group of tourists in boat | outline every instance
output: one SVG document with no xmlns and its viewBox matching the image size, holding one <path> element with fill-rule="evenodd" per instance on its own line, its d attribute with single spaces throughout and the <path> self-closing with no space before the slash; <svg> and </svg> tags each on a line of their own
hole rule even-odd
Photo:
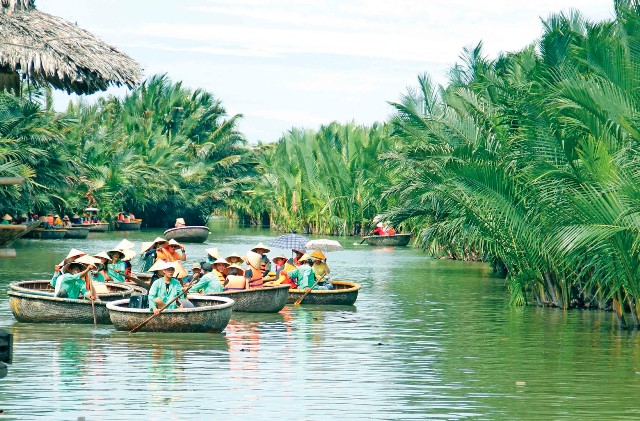
<svg viewBox="0 0 640 421">
<path fill-rule="evenodd" d="M 326 257 L 322 251 L 293 250 L 294 258 L 288 258 L 281 253 L 269 259 L 268 254 L 271 250 L 265 244 L 259 243 L 243 256 L 234 252 L 223 258 L 218 248 L 207 248 L 205 257 L 201 262 L 193 264 L 189 275 L 181 263 L 187 260 L 185 247 L 176 241 L 157 237 L 154 241 L 143 243 L 140 256 L 143 271 L 152 273 L 148 297 L 148 308 L 156 314 L 163 308 L 191 307 L 188 299 L 176 299 L 187 290 L 204 295 L 233 291 L 251 290 L 278 285 L 286 285 L 290 288 L 304 290 L 311 288 L 318 290 L 329 290 L 334 287 L 329 281 L 330 272 Z M 64 260 L 54 267 L 54 273 L 50 283 L 54 290 L 54 297 L 76 299 L 81 297 L 92 300 L 99 299 L 92 284 L 106 282 L 121 283 L 138 278 L 131 271 L 131 260 L 136 254 L 133 243 L 124 240 L 113 249 L 90 255 L 73 248 Z"/>
</svg>

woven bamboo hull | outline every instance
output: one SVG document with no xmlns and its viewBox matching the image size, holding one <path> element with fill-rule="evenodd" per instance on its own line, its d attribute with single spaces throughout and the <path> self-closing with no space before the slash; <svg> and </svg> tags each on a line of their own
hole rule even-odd
<svg viewBox="0 0 640 421">
<path fill-rule="evenodd" d="M 86 324 L 93 324 L 94 322 L 92 306 L 89 300 L 78 300 L 30 294 L 26 294 L 11 290 L 8 291 L 9 301 L 9 306 L 14 316 L 19 322 L 32 323 L 63 323 Z M 96 321 L 100 324 L 110 324 L 109 316 L 105 302 L 95 302 Z"/>
<path fill-rule="evenodd" d="M 283 309 L 287 302 L 289 294 L 288 285 L 278 285 L 239 291 L 229 291 L 221 293 L 216 293 L 211 295 L 232 298 L 235 302 L 233 309 L 234 312 L 267 313 L 277 313 Z"/>
<path fill-rule="evenodd" d="M 406 246 L 409 242 L 411 238 L 411 234 L 395 234 L 397 235 L 381 236 L 370 236 L 364 237 L 368 245 L 377 246 Z"/>
<path fill-rule="evenodd" d="M 116 221 L 116 230 L 123 231 L 140 230 L 141 226 L 142 220 L 139 220 L 135 222 L 124 222 Z"/>
<path fill-rule="evenodd" d="M 29 295 L 33 295 L 53 297 L 54 289 L 50 284 L 50 280 L 31 280 L 12 283 L 9 286 L 9 290 Z M 106 302 L 119 300 L 128 297 L 133 293 L 141 293 L 131 285 L 120 283 L 103 283 L 108 288 L 109 292 L 96 294 L 100 300 Z"/>
<path fill-rule="evenodd" d="M 343 281 L 332 281 L 334 288 L 333 290 L 312 290 L 304 299 L 301 304 L 320 305 L 353 305 L 357 299 L 359 290 L 361 287 L 358 283 Z M 290 289 L 287 303 L 294 303 L 304 295 L 304 291 L 297 289 Z"/>
<path fill-rule="evenodd" d="M 189 295 L 189 299 L 196 308 L 165 310 L 139 330 L 149 332 L 222 332 L 227 325 L 231 316 L 234 300 L 223 297 L 209 297 L 200 295 Z M 129 299 L 125 299 L 109 303 L 107 307 L 112 322 L 117 330 L 130 331 L 147 319 L 154 313 L 149 309 L 143 309 L 127 308 Z"/>
<path fill-rule="evenodd" d="M 24 238 L 41 239 L 62 239 L 66 235 L 67 229 L 52 229 L 36 228 L 24 236 Z"/>
<path fill-rule="evenodd" d="M 186 227 L 181 227 L 169 229 L 164 232 L 165 238 L 169 240 L 173 239 L 179 242 L 202 243 L 206 241 L 208 237 L 209 233 L 209 229 L 204 226 L 184 226 Z"/>
<path fill-rule="evenodd" d="M 109 224 L 107 223 L 94 223 L 88 225 L 88 228 L 90 232 L 105 232 L 109 231 Z"/>
<path fill-rule="evenodd" d="M 41 221 L 37 221 L 29 224 L 9 225 L 0 225 L 0 248 L 8 245 L 15 240 L 20 238 L 27 234 L 34 229 L 38 227 L 41 223 Z"/>
<path fill-rule="evenodd" d="M 65 233 L 64 238 L 80 239 L 84 239 L 88 237 L 89 233 L 89 229 L 87 228 L 75 227 L 69 227 L 71 228 L 66 228 L 67 232 Z"/>
</svg>

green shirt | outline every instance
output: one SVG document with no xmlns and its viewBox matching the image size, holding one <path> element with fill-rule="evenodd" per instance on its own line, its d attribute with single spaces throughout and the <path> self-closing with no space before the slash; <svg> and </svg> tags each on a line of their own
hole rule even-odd
<svg viewBox="0 0 640 421">
<path fill-rule="evenodd" d="M 125 278 L 124 273 L 125 273 L 126 265 L 124 261 L 119 261 L 116 263 L 111 263 L 107 264 L 107 273 L 113 282 L 124 282 Z M 115 272 L 116 269 L 120 271 L 120 273 Z"/>
<path fill-rule="evenodd" d="M 88 290 L 86 289 L 85 280 L 81 278 L 78 274 L 66 273 L 57 278 L 56 284 L 60 284 L 59 290 L 65 290 L 68 298 L 73 299 L 78 299 L 81 292 L 84 295 L 88 295 Z"/>
<path fill-rule="evenodd" d="M 208 294 L 222 292 L 225 290 L 219 280 L 218 276 L 211 272 L 209 272 L 203 276 L 195 283 L 191 289 L 191 291 L 197 292 L 203 294 Z"/>
<path fill-rule="evenodd" d="M 4 225 L 8 225 L 11 223 L 7 220 L 2 220 L 2 222 L 0 222 L 0 224 Z"/>
<path fill-rule="evenodd" d="M 165 304 L 171 301 L 183 292 L 182 286 L 178 280 L 174 278 L 170 278 L 169 284 L 165 283 L 164 277 L 155 280 L 149 291 L 148 297 L 149 303 L 149 308 L 152 309 L 156 308 L 155 298 L 160 298 Z M 173 309 L 177 308 L 176 302 L 174 302 L 166 308 L 169 309 Z"/>
<path fill-rule="evenodd" d="M 309 288 L 313 286 L 315 282 L 315 275 L 312 268 L 308 265 L 304 264 L 305 265 L 300 266 L 295 269 L 288 272 L 289 277 L 297 280 L 298 285 L 298 289 L 302 289 Z"/>
<path fill-rule="evenodd" d="M 97 274 L 94 277 L 93 272 L 94 271 L 89 271 L 88 274 L 91 281 L 101 282 L 105 282 L 105 279 L 101 271 L 95 273 Z"/>
</svg>

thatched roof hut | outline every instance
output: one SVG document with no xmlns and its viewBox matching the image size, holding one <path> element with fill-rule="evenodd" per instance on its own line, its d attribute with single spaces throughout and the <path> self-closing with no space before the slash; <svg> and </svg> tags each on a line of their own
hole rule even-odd
<svg viewBox="0 0 640 421">
<path fill-rule="evenodd" d="M 56 88 L 79 94 L 86 94 L 106 89 L 111 84 L 133 87 L 141 81 L 141 68 L 138 63 L 125 54 L 106 44 L 92 34 L 63 19 L 36 10 L 34 0 L 0 0 L 0 89 L 15 89 L 19 84 L 19 75 L 25 75 L 36 82 L 45 82 Z"/>
</svg>

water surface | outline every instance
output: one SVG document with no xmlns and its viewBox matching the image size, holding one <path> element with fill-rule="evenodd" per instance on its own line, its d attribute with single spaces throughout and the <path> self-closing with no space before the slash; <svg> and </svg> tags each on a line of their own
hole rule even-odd
<svg viewBox="0 0 640 421">
<path fill-rule="evenodd" d="M 116 332 L 111 326 L 17 324 L 8 309 L 5 291 L 12 280 L 49 279 L 53 265 L 61 261 L 72 246 L 93 253 L 111 248 L 124 237 L 136 243 L 150 241 L 162 231 L 125 232 L 92 233 L 88 240 L 20 240 L 14 244 L 19 257 L 0 261 L 0 326 L 14 334 L 14 359 L 7 378 L 0 380 L 0 419 L 78 419 L 188 419 L 201 418 L 236 419 L 563 419 L 637 419 L 640 378 L 639 338 L 635 334 L 618 330 L 612 313 L 509 307 L 504 281 L 493 277 L 484 264 L 432 260 L 414 248 L 371 248 L 352 239 L 339 238 L 346 250 L 327 254 L 334 278 L 359 282 L 363 286 L 355 307 L 286 307 L 281 313 L 270 315 L 234 314 L 224 334 L 161 334 Z M 242 254 L 260 241 L 267 243 L 278 234 L 259 229 L 241 229 L 218 223 L 205 245 L 186 245 L 189 263 L 204 259 L 206 247 L 218 247 L 224 255 L 234 252 Z"/>
</svg>

